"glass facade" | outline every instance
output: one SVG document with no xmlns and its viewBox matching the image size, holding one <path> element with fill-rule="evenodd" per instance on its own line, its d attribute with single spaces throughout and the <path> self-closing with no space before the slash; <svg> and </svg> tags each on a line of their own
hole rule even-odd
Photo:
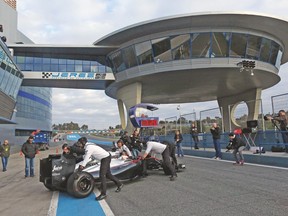
<svg viewBox="0 0 288 216">
<path fill-rule="evenodd" d="M 257 60 L 270 63 L 279 69 L 283 51 L 283 48 L 273 40 L 255 35 L 243 33 L 221 32 L 198 32 L 200 33 L 195 33 L 169 36 L 160 38 L 157 38 L 132 45 L 116 51 L 108 55 L 108 59 L 111 65 L 113 72 L 117 73 L 136 66 L 151 63 L 159 63 L 176 60 L 204 58 L 241 58 Z"/>
<path fill-rule="evenodd" d="M 64 59 L 46 58 L 33 57 L 23 56 L 14 56 L 14 59 L 18 66 L 22 71 L 35 71 L 58 72 L 85 72 L 104 73 L 108 73 L 113 71 L 108 67 L 99 63 L 96 61 L 88 61 Z M 131 67 L 134 64 L 129 64 L 127 65 Z M 129 58 L 129 53 L 127 53 L 127 58 Z"/>
<path fill-rule="evenodd" d="M 17 110 L 16 117 L 31 119 L 48 122 L 52 125 L 52 112 L 51 114 L 52 107 L 51 102 L 52 96 L 52 92 L 51 88 L 46 88 L 26 87 L 21 87 L 18 94 L 17 101 Z"/>
<path fill-rule="evenodd" d="M 22 71 L 36 71 L 59 72 L 86 72 L 103 73 L 107 73 L 112 72 L 111 68 L 101 64 L 96 61 L 87 61 L 67 59 L 46 58 L 23 56 L 14 56 L 14 60 L 18 66 Z M 17 110 L 16 117 L 20 118 L 35 120 L 40 122 L 44 122 L 49 125 L 52 125 L 52 107 L 51 103 L 52 97 L 52 92 L 51 88 L 25 87 L 21 87 L 17 99 Z M 129 56 L 136 56 L 129 47 L 124 50 L 124 54 L 127 60 L 123 65 L 124 66 L 130 67 L 137 64 L 136 58 L 130 60 Z"/>
<path fill-rule="evenodd" d="M 18 70 L 16 66 L 10 58 L 6 53 L 6 52 L 1 45 L 0 48 L 0 90 L 10 97 L 14 100 L 16 100 L 16 98 L 17 94 L 22 82 L 23 76 L 23 74 Z"/>
</svg>

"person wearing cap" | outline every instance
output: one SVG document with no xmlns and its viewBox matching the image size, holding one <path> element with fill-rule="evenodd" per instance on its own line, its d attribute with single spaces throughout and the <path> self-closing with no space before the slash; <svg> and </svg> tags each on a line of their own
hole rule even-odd
<svg viewBox="0 0 288 216">
<path fill-rule="evenodd" d="M 285 110 L 279 110 L 278 115 L 279 116 L 271 117 L 267 117 L 268 119 L 273 121 L 274 120 L 278 122 L 279 124 L 280 129 L 283 141 L 283 142 L 285 145 L 285 152 L 288 153 L 288 132 L 287 128 L 288 122 L 288 118 L 287 118 Z"/>
<path fill-rule="evenodd" d="M 100 195 L 96 197 L 96 200 L 101 200 L 107 197 L 106 193 L 107 187 L 106 178 L 110 179 L 112 181 L 116 184 L 117 188 L 116 188 L 115 192 L 120 192 L 123 186 L 123 185 L 116 177 L 111 174 L 110 166 L 111 160 L 111 154 L 99 146 L 93 143 L 89 142 L 87 142 L 87 138 L 85 139 L 80 140 L 80 142 L 85 143 L 84 150 L 85 148 L 85 153 L 84 158 L 80 165 L 79 166 L 79 171 L 82 171 L 90 160 L 91 157 L 95 158 L 95 159 L 100 161 L 100 172 L 99 172 L 101 184 L 101 191 Z"/>
<path fill-rule="evenodd" d="M 37 145 L 33 143 L 34 136 L 29 136 L 27 140 L 22 146 L 21 150 L 25 157 L 25 178 L 31 176 L 29 177 L 34 177 L 34 159 L 38 151 L 38 149 Z"/>
<path fill-rule="evenodd" d="M 147 157 L 150 152 L 156 153 L 157 154 L 161 154 L 163 159 L 163 165 L 167 167 L 170 171 L 171 175 L 169 180 L 174 181 L 177 176 L 176 172 L 170 160 L 170 154 L 169 147 L 166 145 L 159 142 L 152 141 L 148 141 L 146 144 L 147 147 L 144 154 L 143 153 L 142 160 L 143 160 Z"/>
<path fill-rule="evenodd" d="M 244 163 L 244 157 L 242 153 L 246 145 L 246 143 L 238 136 L 237 136 L 233 133 L 229 133 L 229 139 L 231 143 L 231 147 L 233 150 L 233 154 L 235 159 L 235 163 L 232 164 L 234 165 L 243 165 Z M 239 158 L 237 157 L 237 153 L 239 154 Z"/>
</svg>

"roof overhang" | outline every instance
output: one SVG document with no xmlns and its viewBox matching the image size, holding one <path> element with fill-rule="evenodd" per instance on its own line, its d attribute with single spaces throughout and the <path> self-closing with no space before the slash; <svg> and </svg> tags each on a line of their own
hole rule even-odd
<svg viewBox="0 0 288 216">
<path fill-rule="evenodd" d="M 143 22 L 133 25 L 127 27 L 114 32 L 94 42 L 94 45 L 102 45 L 119 46 L 126 42 L 142 37 L 163 32 L 177 32 L 177 30 L 188 28 L 192 30 L 195 29 L 221 29 L 225 28 L 236 29 L 246 29 L 248 33 L 250 30 L 260 32 L 273 36 L 281 42 L 284 46 L 284 51 L 282 59 L 282 65 L 288 61 L 288 52 L 285 51 L 288 46 L 288 42 L 287 38 L 288 32 L 288 23 L 286 20 L 271 16 L 257 13 L 247 12 L 208 12 L 206 13 L 200 13 L 180 15 L 161 18 Z"/>
</svg>

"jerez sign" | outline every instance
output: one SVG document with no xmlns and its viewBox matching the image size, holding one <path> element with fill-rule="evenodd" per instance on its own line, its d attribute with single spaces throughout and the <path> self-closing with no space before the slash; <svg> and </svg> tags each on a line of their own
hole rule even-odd
<svg viewBox="0 0 288 216">
<path fill-rule="evenodd" d="M 84 80 L 82 79 L 88 80 L 86 79 L 97 80 L 104 80 L 106 77 L 106 73 L 96 73 L 88 72 L 90 73 L 80 72 L 42 72 L 42 79 L 79 79 Z"/>
</svg>

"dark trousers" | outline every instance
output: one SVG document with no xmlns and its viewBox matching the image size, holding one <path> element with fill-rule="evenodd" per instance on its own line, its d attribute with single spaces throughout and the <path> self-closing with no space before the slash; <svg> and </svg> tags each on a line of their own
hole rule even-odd
<svg viewBox="0 0 288 216">
<path fill-rule="evenodd" d="M 198 135 L 192 135 L 192 137 L 194 142 L 194 146 L 197 147 L 198 147 L 199 140 Z"/>
<path fill-rule="evenodd" d="M 288 134 L 287 130 L 281 130 L 281 134 L 282 136 L 283 142 L 285 145 L 285 152 L 288 153 Z"/>
<path fill-rule="evenodd" d="M 222 158 L 221 148 L 220 139 L 213 139 L 213 142 L 216 153 L 215 157 Z"/>
<path fill-rule="evenodd" d="M 172 166 L 172 164 L 170 160 L 170 152 L 168 147 L 166 147 L 166 148 L 162 154 L 163 161 L 163 165 L 164 165 L 169 169 L 173 176 L 177 175 L 176 174 L 174 166 Z"/>
<path fill-rule="evenodd" d="M 176 153 L 176 148 L 174 144 L 170 149 L 170 158 L 171 156 L 173 163 L 174 161 L 175 166 L 177 166 L 178 162 L 177 164 Z"/>
<path fill-rule="evenodd" d="M 106 179 L 107 178 L 114 182 L 118 187 L 122 184 L 121 183 L 116 177 L 111 174 L 110 166 L 111 160 L 111 156 L 109 156 L 107 157 L 102 159 L 101 162 L 100 167 L 100 171 L 101 189 L 101 194 L 105 194 L 106 195 L 107 186 Z"/>
</svg>

